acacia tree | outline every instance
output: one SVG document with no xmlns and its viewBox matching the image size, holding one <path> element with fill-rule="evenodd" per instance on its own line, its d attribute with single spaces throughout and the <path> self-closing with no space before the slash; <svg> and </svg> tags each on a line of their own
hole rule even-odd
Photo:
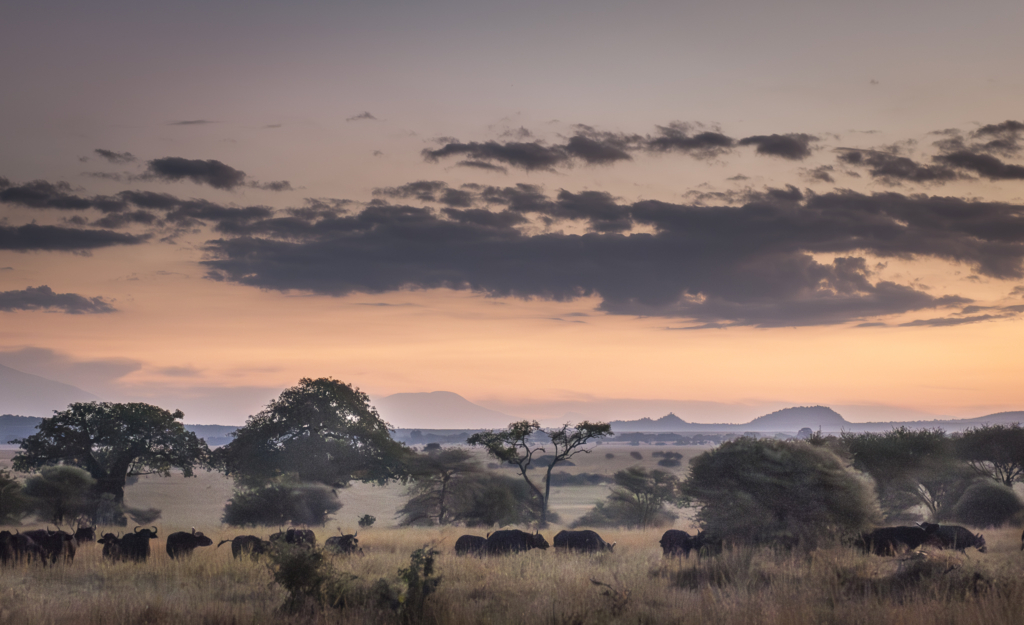
<svg viewBox="0 0 1024 625">
<path fill-rule="evenodd" d="M 977 473 L 1000 482 L 1011 489 L 1015 481 L 1020 481 L 1024 473 L 1024 428 L 1019 424 L 1015 423 L 1009 426 L 996 424 L 969 429 L 952 437 L 955 454 Z"/>
<path fill-rule="evenodd" d="M 437 448 L 408 458 L 407 465 L 415 485 L 410 489 L 412 496 L 399 512 L 403 517 L 403 524 L 411 524 L 426 521 L 442 524 L 447 524 L 456 520 L 457 514 L 452 505 L 453 501 L 463 495 L 459 488 L 466 476 L 479 473 L 481 469 L 480 464 L 467 450 L 455 448 L 444 449 Z"/>
<path fill-rule="evenodd" d="M 550 441 L 553 453 L 547 466 L 542 489 L 529 478 L 528 471 L 535 458 L 535 454 L 547 452 L 547 446 L 531 446 L 531 438 L 541 430 L 538 421 L 524 421 L 511 423 L 505 430 L 480 432 L 469 437 L 466 441 L 471 445 L 479 445 L 484 447 L 490 455 L 503 462 L 516 465 L 525 481 L 538 498 L 541 504 L 540 527 L 546 527 L 551 483 L 551 473 L 557 463 L 567 460 L 580 452 L 591 453 L 584 445 L 611 434 L 611 426 L 606 423 L 584 421 L 574 426 L 567 423 L 560 427 L 543 433 Z"/>
<path fill-rule="evenodd" d="M 677 475 L 656 469 L 651 471 L 639 466 L 635 466 L 614 473 L 615 486 L 605 502 L 601 502 L 582 517 L 572 523 L 572 527 L 601 526 L 620 526 L 645 528 L 669 525 L 677 518 L 676 514 L 666 509 L 665 504 L 681 505 L 683 501 L 679 491 L 680 483 Z"/>
<path fill-rule="evenodd" d="M 152 474 L 169 476 L 172 468 L 180 468 L 186 477 L 193 476 L 195 468 L 209 467 L 209 450 L 205 442 L 184 428 L 181 410 L 172 413 L 159 407 L 143 403 L 90 403 L 72 403 L 68 408 L 41 422 L 35 435 L 16 441 L 22 448 L 12 461 L 15 471 L 28 472 L 48 465 L 65 464 L 85 469 L 96 480 L 93 490 L 99 496 L 108 495 L 119 508 L 123 504 L 125 483 L 129 477 Z"/>
</svg>

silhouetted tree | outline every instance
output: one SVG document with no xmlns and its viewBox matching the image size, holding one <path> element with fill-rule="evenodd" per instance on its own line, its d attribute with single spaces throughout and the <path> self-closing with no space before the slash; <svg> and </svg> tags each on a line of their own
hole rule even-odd
<svg viewBox="0 0 1024 625">
<path fill-rule="evenodd" d="M 41 422 L 35 435 L 16 441 L 21 447 L 12 464 L 17 471 L 27 472 L 50 465 L 63 464 L 79 467 L 87 471 L 96 482 L 94 488 L 97 495 L 110 494 L 116 507 L 123 504 L 125 483 L 129 477 L 152 474 L 169 476 L 172 468 L 180 468 L 186 477 L 192 476 L 196 468 L 209 467 L 209 450 L 205 442 L 184 428 L 182 411 L 170 412 L 159 407 L 141 403 L 92 403 L 72 403 L 68 408 Z"/>
<path fill-rule="evenodd" d="M 458 481 L 467 475 L 481 471 L 480 463 L 466 450 L 457 448 L 443 449 L 439 447 L 426 453 L 410 456 L 407 460 L 407 466 L 414 484 L 410 489 L 411 498 L 399 513 L 404 516 L 402 524 L 414 524 L 426 521 L 431 523 L 446 524 L 453 522 L 456 518 L 452 506 L 453 499 L 459 496 Z"/>
<path fill-rule="evenodd" d="M 22 486 L 6 469 L 0 469 L 0 526 L 17 524 L 31 512 L 31 504 L 24 495 Z"/>
<path fill-rule="evenodd" d="M 591 451 L 583 446 L 611 434 L 611 426 L 606 423 L 594 423 L 584 421 L 574 426 L 567 423 L 559 428 L 544 432 L 537 421 L 524 421 L 511 423 L 505 430 L 480 432 L 471 436 L 466 440 L 469 444 L 483 446 L 490 455 L 503 462 L 515 465 L 519 468 L 521 475 L 540 501 L 541 509 L 540 527 L 546 527 L 548 522 L 548 505 L 550 493 L 550 475 L 555 466 L 581 452 L 586 453 Z M 542 432 L 548 438 L 553 449 L 550 462 L 546 467 L 543 491 L 529 478 L 528 471 L 536 453 L 547 453 L 547 447 L 532 445 L 531 438 Z"/>
<path fill-rule="evenodd" d="M 240 487 L 225 507 L 222 521 L 226 524 L 236 526 L 253 526 L 257 525 L 280 526 L 288 524 L 299 525 L 324 525 L 329 515 L 343 507 L 334 490 L 322 484 L 296 483 L 285 479 L 254 487 Z"/>
<path fill-rule="evenodd" d="M 1011 425 L 988 425 L 970 429 L 952 436 L 954 450 L 957 457 L 964 461 L 977 473 L 1003 483 L 1012 488 L 1014 482 L 1019 481 L 1024 474 L 1024 428 L 1019 424 L 1015 423 Z"/>
<path fill-rule="evenodd" d="M 614 485 L 607 501 L 598 504 L 582 517 L 573 523 L 574 527 L 624 526 L 631 528 L 639 528 L 660 527 L 669 524 L 676 519 L 677 515 L 665 509 L 666 504 L 680 505 L 682 501 L 679 489 L 680 481 L 674 474 L 659 470 L 650 471 L 638 466 L 615 472 L 614 477 Z"/>
<path fill-rule="evenodd" d="M 245 425 L 237 430 L 231 443 L 217 450 L 215 456 L 220 467 L 242 485 L 257 488 L 290 474 L 299 483 L 321 483 L 337 488 L 345 486 L 352 480 L 382 484 L 408 476 L 404 460 L 409 449 L 392 439 L 390 427 L 369 403 L 368 396 L 349 385 L 329 378 L 303 378 L 297 386 L 286 389 L 262 411 L 248 419 Z"/>
<path fill-rule="evenodd" d="M 61 465 L 43 467 L 38 475 L 29 476 L 26 480 L 23 492 L 30 499 L 33 510 L 40 520 L 58 525 L 75 521 L 82 517 L 92 518 L 96 507 L 95 494 L 92 489 L 96 482 L 85 470 L 72 466 Z"/>
<path fill-rule="evenodd" d="M 820 541 L 857 533 L 869 527 L 879 516 L 878 505 L 869 479 L 846 466 L 842 460 L 828 449 L 803 442 L 740 438 L 698 456 L 691 461 L 691 472 L 681 487 L 682 493 L 701 506 L 696 518 L 708 532 L 717 538 L 738 542 L 771 543 L 793 546 L 801 543 L 811 546 Z"/>
</svg>

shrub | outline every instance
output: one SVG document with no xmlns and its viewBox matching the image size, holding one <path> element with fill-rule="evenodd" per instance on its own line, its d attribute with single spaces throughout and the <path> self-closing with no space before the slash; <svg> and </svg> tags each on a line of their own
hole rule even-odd
<svg viewBox="0 0 1024 625">
<path fill-rule="evenodd" d="M 40 520 L 59 525 L 73 521 L 82 516 L 92 517 L 96 507 L 96 503 L 91 491 L 96 482 L 87 471 L 77 467 L 65 465 L 43 467 L 38 475 L 34 475 L 26 479 L 23 493 L 31 502 L 33 510 Z"/>
<path fill-rule="evenodd" d="M 699 456 L 691 462 L 691 471 L 682 488 L 683 493 L 701 506 L 696 518 L 712 536 L 732 542 L 770 543 L 791 546 L 802 543 L 810 548 L 820 541 L 858 533 L 869 527 L 881 516 L 871 480 L 849 468 L 832 451 L 805 443 L 763 439 L 740 438 Z"/>
<path fill-rule="evenodd" d="M 323 606 L 336 607 L 344 607 L 344 589 L 355 577 L 347 574 L 341 575 L 336 574 L 322 549 L 309 549 L 304 547 L 289 545 L 280 545 L 269 551 L 270 561 L 268 565 L 274 576 L 274 581 L 285 589 L 287 596 L 282 609 L 289 612 L 296 612 Z"/>
<path fill-rule="evenodd" d="M 23 493 L 22 487 L 11 475 L 9 471 L 0 469 L 0 526 L 18 524 L 31 510 L 30 503 Z"/>
<path fill-rule="evenodd" d="M 665 508 L 665 503 L 679 503 L 679 480 L 675 475 L 659 470 L 648 471 L 641 467 L 632 467 L 615 473 L 614 477 L 615 485 L 606 501 L 599 503 L 582 517 L 573 523 L 573 527 L 589 526 L 594 527 L 661 527 L 670 525 L 678 516 Z"/>
<path fill-rule="evenodd" d="M 567 472 L 556 472 L 551 474 L 550 486 L 593 486 L 612 483 L 614 478 L 601 474 L 587 473 L 571 474 Z"/>
<path fill-rule="evenodd" d="M 364 528 L 368 528 L 372 526 L 376 521 L 376 517 L 369 514 L 364 514 L 358 521 L 359 527 Z"/>
<path fill-rule="evenodd" d="M 1012 489 L 1000 483 L 987 479 L 974 482 L 950 509 L 942 508 L 942 520 L 949 520 L 976 527 L 1000 527 L 1009 523 L 1018 523 L 1024 515 L 1024 504 Z"/>
<path fill-rule="evenodd" d="M 670 468 L 678 467 L 682 464 L 680 460 L 673 458 L 665 458 L 656 463 L 660 466 Z"/>
<path fill-rule="evenodd" d="M 631 453 L 630 451 L 630 456 L 634 459 L 638 460 L 642 460 L 643 456 L 641 452 L 637 451 L 632 451 Z"/>
<path fill-rule="evenodd" d="M 615 458 L 615 454 L 613 453 L 606 453 L 605 456 L 605 458 L 610 460 Z"/>
<path fill-rule="evenodd" d="M 228 525 L 241 526 L 267 525 L 278 526 L 287 524 L 302 525 L 324 525 L 328 516 L 343 506 L 332 489 L 320 484 L 304 484 L 285 481 L 277 481 L 260 488 L 244 488 L 237 490 L 225 507 L 222 521 Z"/>
</svg>

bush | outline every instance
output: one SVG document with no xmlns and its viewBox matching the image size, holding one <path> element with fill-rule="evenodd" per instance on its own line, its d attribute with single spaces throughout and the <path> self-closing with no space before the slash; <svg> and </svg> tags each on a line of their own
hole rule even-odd
<svg viewBox="0 0 1024 625">
<path fill-rule="evenodd" d="M 812 547 L 819 542 L 856 534 L 869 528 L 881 516 L 871 480 L 848 467 L 831 451 L 802 442 L 790 442 L 768 439 L 739 438 L 698 456 L 691 463 L 691 471 L 682 488 L 684 494 L 699 504 L 698 521 L 713 537 L 739 543 L 747 542 Z"/>
<path fill-rule="evenodd" d="M 678 516 L 664 507 L 666 503 L 679 504 L 679 480 L 675 475 L 659 470 L 648 471 L 638 466 L 616 472 L 614 478 L 615 485 L 606 501 L 599 503 L 582 517 L 573 523 L 572 527 L 588 526 L 593 527 L 662 527 L 671 525 Z"/>
<path fill-rule="evenodd" d="M 604 484 L 609 484 L 613 482 L 613 478 L 609 476 L 600 474 L 588 473 L 571 474 L 567 472 L 553 472 L 550 477 L 551 486 L 594 486 Z"/>
<path fill-rule="evenodd" d="M 637 451 L 632 451 L 631 453 L 630 451 L 630 456 L 634 459 L 638 460 L 642 460 L 643 456 L 641 452 Z"/>
<path fill-rule="evenodd" d="M 30 500 L 34 512 L 42 521 L 59 525 L 72 522 L 82 516 L 92 517 L 96 508 L 96 502 L 91 491 L 96 482 L 87 471 L 73 466 L 61 465 L 43 467 L 38 475 L 34 475 L 26 479 L 23 494 Z"/>
<path fill-rule="evenodd" d="M 312 549 L 291 545 L 280 545 L 269 551 L 270 560 L 269 567 L 273 574 L 275 582 L 283 587 L 288 594 L 282 608 L 288 612 L 311 611 L 316 608 L 326 606 L 339 608 L 344 606 L 344 592 L 347 584 L 356 578 L 348 574 L 338 575 L 333 569 L 329 560 L 321 549 Z"/>
<path fill-rule="evenodd" d="M 941 509 L 942 520 L 948 520 L 976 527 L 999 527 L 1011 523 L 1017 524 L 1024 516 L 1024 504 L 1012 489 L 1000 483 L 987 479 L 976 481 L 966 489 L 958 501 L 951 507 Z"/>
<path fill-rule="evenodd" d="M 320 484 L 305 484 L 282 481 L 277 481 L 260 488 L 245 488 L 237 490 L 225 507 L 222 521 L 228 525 L 239 526 L 249 526 L 262 525 L 279 526 L 289 524 L 323 526 L 328 516 L 343 506 L 332 489 Z"/>
<path fill-rule="evenodd" d="M 0 469 L 0 526 L 7 525 L 16 525 L 31 512 L 31 504 L 23 493 L 22 487 L 11 475 L 9 471 Z"/>
<path fill-rule="evenodd" d="M 376 517 L 370 514 L 366 514 L 359 519 L 358 522 L 359 527 L 364 528 L 368 528 L 372 526 L 376 521 Z"/>
<path fill-rule="evenodd" d="M 605 458 L 610 460 L 615 458 L 615 454 L 613 453 L 606 453 L 605 456 Z"/>
<path fill-rule="evenodd" d="M 680 460 L 673 458 L 665 458 L 656 463 L 660 466 L 670 468 L 678 467 L 682 464 Z"/>
</svg>

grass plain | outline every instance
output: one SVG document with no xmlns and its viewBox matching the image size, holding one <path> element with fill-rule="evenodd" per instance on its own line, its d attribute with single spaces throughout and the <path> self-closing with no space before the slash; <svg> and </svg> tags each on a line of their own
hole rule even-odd
<svg viewBox="0 0 1024 625">
<path fill-rule="evenodd" d="M 331 558 L 336 573 L 349 575 L 345 608 L 290 614 L 278 610 L 286 597 L 264 561 L 233 560 L 228 546 L 199 548 L 191 558 L 171 561 L 163 549 L 166 534 L 195 526 L 218 542 L 246 532 L 266 536 L 279 528 L 234 529 L 219 524 L 222 507 L 231 493 L 231 483 L 217 473 L 201 473 L 197 478 L 143 478 L 128 488 L 126 498 L 132 506 L 163 509 L 150 561 L 140 564 L 103 562 L 99 545 L 82 546 L 73 564 L 50 567 L 23 565 L 0 568 L 0 624 L 119 624 L 399 623 L 399 614 L 375 601 L 373 588 L 382 580 L 399 589 L 398 570 L 408 565 L 411 552 L 428 544 L 441 551 L 436 564 L 441 584 L 410 622 L 457 624 L 718 623 L 733 624 L 872 623 L 903 624 L 964 623 L 983 625 L 1024 622 L 1024 555 L 1020 550 L 1020 529 L 985 530 L 989 553 L 934 551 L 887 558 L 862 554 L 839 545 L 810 552 L 780 552 L 740 547 L 706 560 L 663 558 L 658 543 L 662 531 L 600 530 L 606 540 L 618 542 L 612 554 L 556 554 L 553 549 L 500 557 L 455 557 L 453 544 L 461 533 L 485 533 L 457 528 L 395 528 L 394 512 L 403 501 L 404 488 L 356 485 L 341 492 L 345 506 L 328 526 L 315 529 L 319 540 L 356 527 L 355 519 L 369 512 L 379 519 L 376 526 L 358 532 L 366 555 Z M 602 446 L 564 470 L 607 474 L 637 463 L 628 453 L 638 448 Z M 567 522 L 607 495 L 607 487 L 557 488 L 552 496 L 553 507 Z M 650 452 L 660 449 L 684 452 L 683 465 L 702 448 L 643 447 L 641 465 L 656 466 Z M 688 518 L 682 516 L 675 526 L 690 530 Z M 14 452 L 1 452 L 0 464 L 5 464 Z M 560 526 L 543 531 L 549 541 Z"/>
</svg>

